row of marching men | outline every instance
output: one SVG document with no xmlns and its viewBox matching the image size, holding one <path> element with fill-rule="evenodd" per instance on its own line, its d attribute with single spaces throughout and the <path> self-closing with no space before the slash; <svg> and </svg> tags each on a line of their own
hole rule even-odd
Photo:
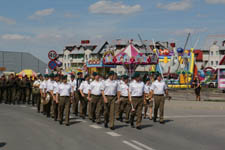
<svg viewBox="0 0 225 150">
<path fill-rule="evenodd" d="M 71 103 L 72 105 L 72 113 L 78 116 L 78 113 L 81 118 L 85 119 L 86 115 L 93 123 L 102 124 L 101 116 L 104 115 L 104 127 L 113 130 L 115 129 L 115 119 L 123 121 L 123 115 L 125 112 L 125 122 L 130 124 L 133 128 L 141 129 L 143 107 L 145 106 L 145 116 L 148 106 L 150 109 L 149 119 L 152 119 L 153 97 L 154 99 L 154 114 L 153 121 L 156 122 L 158 112 L 158 108 L 160 112 L 159 122 L 164 123 L 163 117 L 164 115 L 164 107 L 165 97 L 168 93 L 167 87 L 160 74 L 158 74 L 155 81 L 151 83 L 150 79 L 146 79 L 146 85 L 141 79 L 140 74 L 136 72 L 133 76 L 131 81 L 129 83 L 129 77 L 125 75 L 118 81 L 115 73 L 111 71 L 106 79 L 103 79 L 99 74 L 95 72 L 92 74 L 92 78 L 88 75 L 83 76 L 83 75 L 80 71 L 75 79 L 75 75 L 71 75 L 71 80 L 67 81 L 67 76 L 52 75 L 45 75 L 45 78 L 39 75 L 39 80 L 36 80 L 33 85 L 35 89 L 40 89 L 40 98 L 34 96 L 37 100 L 37 108 L 38 112 L 41 112 L 48 117 L 52 117 L 62 125 L 65 117 L 65 126 L 70 126 L 70 118 Z M 136 126 L 134 122 L 136 116 Z"/>
</svg>

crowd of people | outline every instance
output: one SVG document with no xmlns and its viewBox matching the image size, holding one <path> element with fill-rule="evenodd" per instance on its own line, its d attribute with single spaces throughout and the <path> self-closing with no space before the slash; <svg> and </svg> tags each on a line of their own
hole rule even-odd
<svg viewBox="0 0 225 150">
<path fill-rule="evenodd" d="M 139 73 L 135 72 L 131 80 L 126 74 L 118 78 L 116 72 L 110 71 L 107 76 L 107 78 L 104 78 L 99 74 L 95 72 L 91 75 L 87 74 L 83 77 L 83 73 L 79 72 L 75 75 L 71 74 L 69 81 L 67 76 L 56 74 L 45 74 L 44 76 L 40 75 L 33 79 L 23 75 L 22 79 L 12 74 L 7 78 L 3 75 L 0 79 L 0 103 L 11 104 L 31 104 L 37 107 L 37 112 L 47 116 L 49 118 L 53 118 L 56 122 L 57 120 L 61 126 L 64 120 L 66 126 L 70 126 L 70 110 L 75 115 L 80 117 L 83 119 L 89 118 L 94 123 L 100 124 L 103 123 L 105 128 L 115 129 L 115 120 L 116 120 L 130 124 L 132 128 L 141 129 L 142 115 L 144 109 L 144 118 L 150 119 L 156 122 L 158 117 L 158 109 L 159 111 L 159 122 L 163 124 L 164 122 L 164 108 L 165 98 L 168 94 L 167 86 L 160 74 L 153 76 L 146 76 L 142 79 Z M 101 116 L 104 116 L 104 120 L 101 120 Z M 136 126 L 134 122 L 136 116 Z M 148 110 L 149 110 L 149 114 L 147 115 Z M 154 111 L 152 110 L 154 105 Z"/>
</svg>

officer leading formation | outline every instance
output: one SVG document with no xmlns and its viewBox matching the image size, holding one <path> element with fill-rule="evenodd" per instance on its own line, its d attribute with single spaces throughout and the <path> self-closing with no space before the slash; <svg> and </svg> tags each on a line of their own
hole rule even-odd
<svg viewBox="0 0 225 150">
<path fill-rule="evenodd" d="M 164 124 L 164 109 L 165 99 L 168 95 L 168 89 L 166 84 L 159 73 L 155 77 L 149 76 L 142 79 L 139 73 L 135 72 L 131 79 L 125 74 L 118 79 L 117 74 L 111 70 L 105 78 L 95 72 L 91 75 L 87 75 L 83 76 L 83 73 L 79 72 L 75 75 L 73 73 L 68 81 L 69 77 L 58 74 L 45 74 L 44 76 L 40 75 L 34 78 L 28 78 L 26 75 L 21 78 L 12 74 L 7 78 L 3 75 L 0 79 L 0 103 L 11 104 L 15 105 L 26 104 L 37 107 L 37 112 L 42 114 L 48 118 L 52 118 L 61 125 L 65 124 L 66 126 L 70 126 L 70 110 L 77 117 L 84 119 L 88 118 L 90 120 L 94 123 L 101 124 L 103 123 L 105 128 L 116 129 L 115 120 L 129 124 L 132 128 L 141 129 L 142 117 L 142 113 L 144 113 L 144 119 L 146 119 L 148 114 L 148 119 L 157 122 L 158 112 L 159 110 L 159 123 Z M 100 119 L 103 115 L 104 120 Z M 134 122 L 136 117 L 136 123 Z"/>
</svg>

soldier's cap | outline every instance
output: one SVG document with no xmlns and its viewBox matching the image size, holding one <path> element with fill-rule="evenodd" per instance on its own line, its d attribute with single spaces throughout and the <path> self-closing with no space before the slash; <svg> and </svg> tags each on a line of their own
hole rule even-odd
<svg viewBox="0 0 225 150">
<path fill-rule="evenodd" d="M 145 82 L 146 81 L 150 81 L 150 78 L 146 78 Z"/>
<path fill-rule="evenodd" d="M 123 75 L 123 79 L 125 80 L 129 79 L 129 76 L 125 75 Z"/>
<path fill-rule="evenodd" d="M 84 74 L 82 72 L 78 72 L 77 75 L 79 75 Z"/>
<path fill-rule="evenodd" d="M 157 79 L 160 75 L 161 78 L 163 76 L 159 73 L 157 73 L 156 76 Z"/>
<path fill-rule="evenodd" d="M 47 78 L 50 76 L 47 74 L 45 74 L 44 77 Z"/>
<path fill-rule="evenodd" d="M 54 74 L 52 72 L 49 76 L 50 78 L 54 78 Z"/>
<path fill-rule="evenodd" d="M 73 74 L 71 74 L 71 78 L 75 78 L 75 75 Z"/>
<path fill-rule="evenodd" d="M 85 79 L 91 76 L 88 74 L 86 74 L 84 78 Z"/>
<path fill-rule="evenodd" d="M 136 72 L 133 74 L 133 78 L 135 78 L 140 77 L 140 73 Z"/>
<path fill-rule="evenodd" d="M 39 74 L 38 77 L 42 77 L 42 74 Z"/>
<path fill-rule="evenodd" d="M 94 77 L 98 75 L 98 73 L 97 72 L 93 72 L 93 74 L 92 74 Z"/>
<path fill-rule="evenodd" d="M 60 75 L 59 74 L 55 74 L 54 77 L 60 77 Z"/>
<path fill-rule="evenodd" d="M 65 75 L 61 78 L 64 80 L 67 80 L 67 75 Z"/>
<path fill-rule="evenodd" d="M 111 76 L 115 74 L 114 71 L 110 71 L 108 74 L 108 76 Z"/>
</svg>

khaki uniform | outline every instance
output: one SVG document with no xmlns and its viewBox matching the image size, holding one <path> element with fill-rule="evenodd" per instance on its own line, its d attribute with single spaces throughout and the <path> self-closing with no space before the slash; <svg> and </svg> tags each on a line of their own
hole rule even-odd
<svg viewBox="0 0 225 150">
<path fill-rule="evenodd" d="M 101 122 L 100 115 L 101 117 L 101 112 L 103 103 L 102 96 L 100 95 L 91 95 L 91 118 L 92 120 L 100 123 Z"/>
<path fill-rule="evenodd" d="M 30 98 L 31 94 L 31 82 L 28 78 L 26 81 L 25 95 L 26 99 L 25 97 L 27 104 L 30 104 L 31 96 Z"/>
<path fill-rule="evenodd" d="M 66 124 L 69 124 L 70 108 L 71 103 L 70 101 L 70 97 L 68 96 L 60 96 L 59 101 L 59 121 L 63 122 L 64 111 L 65 113 L 65 120 Z"/>
<path fill-rule="evenodd" d="M 23 103 L 24 105 L 26 101 L 26 81 L 24 77 L 19 83 L 20 91 L 20 96 Z"/>
<path fill-rule="evenodd" d="M 141 125 L 142 117 L 142 113 L 144 98 L 143 100 L 144 88 L 144 83 L 142 82 L 138 82 L 134 80 L 134 81 L 130 83 L 129 90 L 131 94 L 131 101 L 132 99 L 131 105 L 132 105 L 134 109 L 131 113 L 131 124 L 133 123 L 135 115 L 136 117 L 137 115 L 136 127 L 140 127 Z"/>
<path fill-rule="evenodd" d="M 123 113 L 125 112 L 125 122 L 129 122 L 129 118 L 131 110 L 131 105 L 129 101 L 128 97 L 121 97 L 120 100 L 119 114 L 119 118 L 122 118 Z"/>
<path fill-rule="evenodd" d="M 109 127 L 114 127 L 114 118 L 115 114 L 114 116 L 115 108 L 115 103 L 116 97 L 114 96 L 106 96 L 108 101 L 108 103 L 104 103 L 104 123 L 107 124 L 109 123 Z"/>
<path fill-rule="evenodd" d="M 0 103 L 2 103 L 3 97 L 3 92 L 4 86 L 2 85 L 4 85 L 3 81 L 4 83 L 3 79 L 0 78 Z"/>
<path fill-rule="evenodd" d="M 164 97 L 165 92 L 168 88 L 165 82 L 161 80 L 161 81 L 156 80 L 156 81 L 153 82 L 151 87 L 151 91 L 153 91 L 154 95 L 154 121 L 156 121 L 157 116 L 158 112 L 158 108 L 160 111 L 160 122 L 163 122 L 164 120 L 164 109 L 165 99 L 165 95 Z"/>
<path fill-rule="evenodd" d="M 69 125 L 70 108 L 71 103 L 70 98 L 72 86 L 70 84 L 66 83 L 67 84 L 64 83 L 60 84 L 57 92 L 58 93 L 60 97 L 59 98 L 59 121 L 61 125 L 63 121 L 64 112 L 65 112 L 65 116 L 66 120 L 65 118 L 66 125 Z"/>
</svg>

